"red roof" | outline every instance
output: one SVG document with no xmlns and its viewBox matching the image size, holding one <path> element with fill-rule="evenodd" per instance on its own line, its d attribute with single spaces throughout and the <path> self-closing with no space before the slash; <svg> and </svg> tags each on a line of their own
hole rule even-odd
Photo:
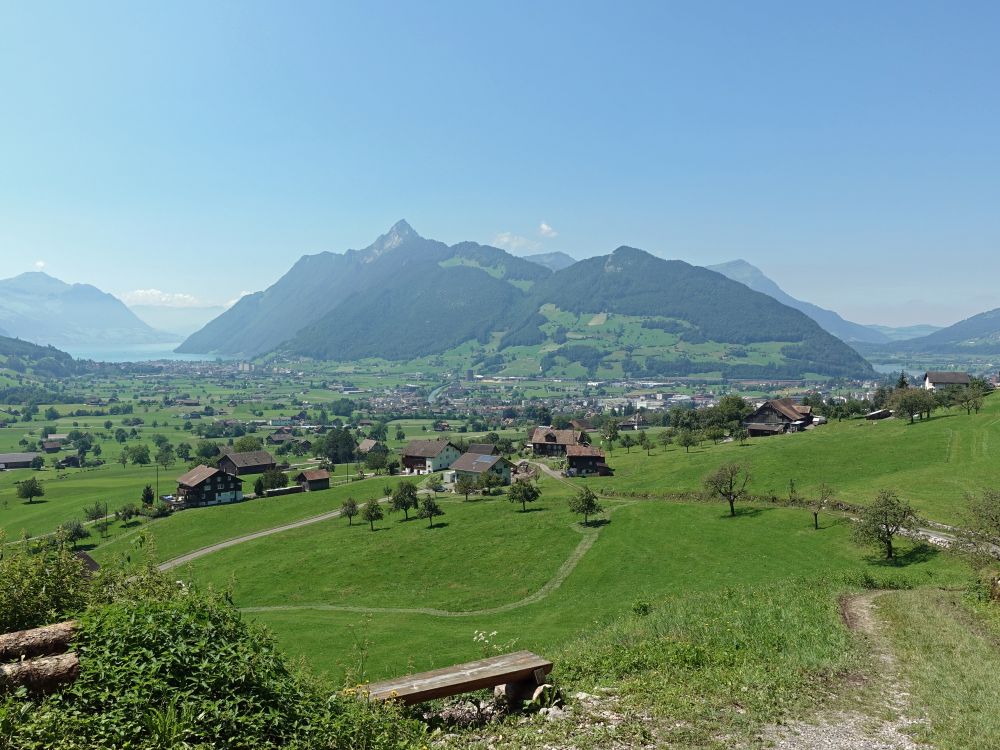
<svg viewBox="0 0 1000 750">
<path fill-rule="evenodd" d="M 318 469 L 314 470 L 306 470 L 298 474 L 295 478 L 297 482 L 307 481 L 311 482 L 313 481 L 326 480 L 330 480 L 330 472 L 324 469 Z"/>
</svg>

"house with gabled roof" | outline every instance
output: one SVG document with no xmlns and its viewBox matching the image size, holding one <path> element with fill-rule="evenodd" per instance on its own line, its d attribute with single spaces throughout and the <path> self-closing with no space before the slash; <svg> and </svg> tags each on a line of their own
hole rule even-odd
<svg viewBox="0 0 1000 750">
<path fill-rule="evenodd" d="M 565 455 L 567 446 L 586 444 L 586 434 L 582 431 L 571 429 L 554 429 L 550 427 L 536 427 L 531 437 L 530 441 L 534 455 Z"/>
<path fill-rule="evenodd" d="M 812 423 L 813 419 L 811 407 L 795 403 L 792 399 L 770 399 L 759 406 L 754 412 L 744 419 L 743 424 L 751 437 L 771 435 L 797 431 Z"/>
<path fill-rule="evenodd" d="M 303 487 L 303 491 L 312 491 L 330 489 L 330 474 L 328 470 L 324 469 L 312 469 L 300 472 L 295 478 L 295 482 Z"/>
<path fill-rule="evenodd" d="M 485 455 L 468 452 L 459 457 L 451 466 L 451 470 L 455 472 L 456 481 L 464 477 L 478 481 L 489 474 L 497 477 L 505 486 L 511 483 L 512 463 L 500 455 Z"/>
<path fill-rule="evenodd" d="M 496 445 L 492 443 L 470 443 L 466 452 L 469 453 L 481 455 L 500 455 L 500 452 Z"/>
<path fill-rule="evenodd" d="M 243 500 L 242 481 L 236 475 L 211 466 L 199 465 L 178 478 L 177 498 L 186 505 L 195 507 L 237 502 Z"/>
<path fill-rule="evenodd" d="M 589 476 L 593 475 L 606 476 L 612 475 L 613 471 L 605 462 L 605 454 L 603 450 L 595 447 L 583 445 L 573 445 L 566 448 L 566 475 L 571 476 Z"/>
<path fill-rule="evenodd" d="M 401 459 L 403 469 L 412 473 L 430 473 L 447 469 L 462 455 L 458 448 L 449 441 L 437 440 L 412 440 L 403 449 Z"/>
<path fill-rule="evenodd" d="M 271 454 L 263 450 L 239 453 L 235 452 L 225 454 L 218 462 L 219 468 L 229 473 L 237 476 L 249 474 L 259 474 L 276 468 L 276 463 Z"/>
<path fill-rule="evenodd" d="M 951 387 L 964 387 L 971 385 L 971 379 L 968 373 L 964 372 L 950 371 L 929 371 L 924 374 L 923 388 L 927 390 L 933 390 Z"/>
</svg>

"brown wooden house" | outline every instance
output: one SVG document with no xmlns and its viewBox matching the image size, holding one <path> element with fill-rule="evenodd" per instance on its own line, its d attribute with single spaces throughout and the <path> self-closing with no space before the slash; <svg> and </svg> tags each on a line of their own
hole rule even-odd
<svg viewBox="0 0 1000 750">
<path fill-rule="evenodd" d="M 604 451 L 596 447 L 581 445 L 572 445 L 567 447 L 566 455 L 567 469 L 566 473 L 570 476 L 589 476 L 593 475 L 608 476 L 613 474 L 613 470 L 606 464 Z"/>
<path fill-rule="evenodd" d="M 259 474 L 275 468 L 276 464 L 274 458 L 265 450 L 240 453 L 228 453 L 221 458 L 218 463 L 219 468 L 228 473 L 238 476 L 249 474 Z"/>
<path fill-rule="evenodd" d="M 301 471 L 295 478 L 295 482 L 302 486 L 304 491 L 308 491 L 325 490 L 330 488 L 330 472 L 324 469 L 316 469 Z"/>
<path fill-rule="evenodd" d="M 571 445 L 583 445 L 586 441 L 585 432 L 571 429 L 559 430 L 548 427 L 537 427 L 533 432 L 530 442 L 535 455 L 565 455 L 567 447 Z"/>
<path fill-rule="evenodd" d="M 204 465 L 200 465 L 178 478 L 177 498 L 187 505 L 195 507 L 235 502 L 243 500 L 242 481 L 235 475 L 222 470 Z"/>
<path fill-rule="evenodd" d="M 744 420 L 743 424 L 751 437 L 771 435 L 797 431 L 812 423 L 811 407 L 797 404 L 790 399 L 772 399 L 765 402 Z"/>
</svg>

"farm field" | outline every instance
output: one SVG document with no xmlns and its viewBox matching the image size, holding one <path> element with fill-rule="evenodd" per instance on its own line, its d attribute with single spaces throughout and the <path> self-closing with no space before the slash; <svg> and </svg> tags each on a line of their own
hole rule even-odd
<svg viewBox="0 0 1000 750">
<path fill-rule="evenodd" d="M 371 498 L 383 496 L 383 487 L 397 485 L 401 477 L 374 477 L 365 480 L 325 490 L 245 501 L 241 503 L 201 508 L 193 508 L 164 518 L 151 521 L 142 527 L 153 549 L 153 559 L 158 563 L 218 542 L 318 515 L 337 509 L 347 497 L 354 497 L 360 504 Z M 131 533 L 97 546 L 89 552 L 101 564 L 111 563 L 123 555 L 134 555 L 135 530 Z"/>
<path fill-rule="evenodd" d="M 615 470 L 615 476 L 586 480 L 595 491 L 644 492 L 698 490 L 705 475 L 725 461 L 749 464 L 753 478 L 749 489 L 755 494 L 788 498 L 789 480 L 794 480 L 797 494 L 808 497 L 824 482 L 833 487 L 840 499 L 865 505 L 880 488 L 894 489 L 926 517 L 944 523 L 961 523 L 966 492 L 977 492 L 996 483 L 996 468 L 1000 459 L 1000 398 L 990 397 L 979 414 L 966 415 L 964 411 L 935 412 L 932 419 L 910 425 L 904 420 L 892 419 L 876 422 L 853 420 L 830 423 L 802 433 L 752 439 L 745 445 L 705 442 L 688 453 L 680 446 L 661 447 L 656 440 L 657 430 L 650 430 L 653 446 L 650 456 L 635 446 L 628 452 L 618 444 L 607 461 Z"/>
<path fill-rule="evenodd" d="M 646 501 L 607 501 L 606 524 L 583 529 L 565 507 L 570 489 L 552 480 L 543 480 L 543 495 L 535 512 L 521 513 L 503 499 L 444 503 L 446 526 L 428 530 L 424 521 L 384 520 L 376 533 L 337 519 L 247 543 L 201 558 L 176 572 L 183 577 L 214 586 L 232 586 L 234 601 L 274 631 L 284 647 L 336 681 L 361 669 L 368 679 L 436 667 L 478 656 L 481 646 L 472 639 L 476 631 L 496 632 L 493 642 L 550 652 L 582 632 L 628 613 L 637 600 L 668 601 L 674 597 L 803 578 L 842 580 L 844 574 L 904 577 L 915 582 L 944 585 L 965 581 L 965 566 L 933 549 L 904 547 L 898 564 L 888 565 L 852 543 L 848 520 L 824 515 L 821 530 L 813 531 L 811 514 L 800 509 L 747 506 L 733 519 L 721 504 Z M 581 533 L 593 543 L 579 556 Z M 550 541 L 538 544 L 541 533 Z"/>
</svg>

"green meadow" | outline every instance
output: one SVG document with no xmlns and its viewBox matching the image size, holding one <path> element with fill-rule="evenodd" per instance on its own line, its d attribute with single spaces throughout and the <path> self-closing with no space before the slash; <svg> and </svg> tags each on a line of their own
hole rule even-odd
<svg viewBox="0 0 1000 750">
<path fill-rule="evenodd" d="M 1000 457 L 1000 399 L 993 395 L 979 414 L 968 415 L 959 409 L 935 412 L 931 419 L 908 424 L 906 420 L 867 421 L 858 419 L 829 423 L 801 433 L 751 439 L 744 445 L 729 443 L 715 445 L 707 441 L 687 452 L 674 444 L 663 448 L 656 441 L 657 431 L 650 430 L 653 446 L 649 456 L 638 446 L 627 450 L 617 444 L 607 462 L 615 469 L 615 476 L 586 480 L 597 491 L 638 492 L 697 491 L 705 475 L 724 462 L 747 463 L 753 478 L 749 489 L 755 494 L 787 498 L 792 480 L 799 495 L 809 497 L 824 482 L 835 490 L 839 499 L 865 505 L 882 487 L 896 490 L 924 516 L 945 523 L 961 523 L 966 494 L 995 485 Z"/>
<path fill-rule="evenodd" d="M 901 577 L 915 584 L 952 584 L 968 577 L 963 565 L 936 550 L 904 544 L 899 561 L 889 565 L 851 542 L 849 520 L 823 515 L 820 531 L 813 530 L 811 514 L 800 509 L 748 505 L 733 519 L 722 504 L 651 501 L 605 501 L 606 511 L 596 525 L 584 528 L 565 506 L 571 489 L 546 478 L 540 502 L 526 514 L 502 498 L 472 502 L 447 501 L 439 525 L 429 530 L 425 521 L 391 517 L 377 524 L 377 531 L 338 518 L 242 544 L 202 558 L 176 572 L 205 585 L 230 588 L 237 604 L 271 627 L 285 648 L 337 681 L 348 675 L 374 678 L 436 667 L 479 656 L 482 646 L 473 639 L 476 631 L 490 632 L 495 643 L 549 653 L 581 634 L 628 614 L 638 600 L 660 601 L 782 581 L 836 578 L 845 588 L 844 577 Z"/>
</svg>

